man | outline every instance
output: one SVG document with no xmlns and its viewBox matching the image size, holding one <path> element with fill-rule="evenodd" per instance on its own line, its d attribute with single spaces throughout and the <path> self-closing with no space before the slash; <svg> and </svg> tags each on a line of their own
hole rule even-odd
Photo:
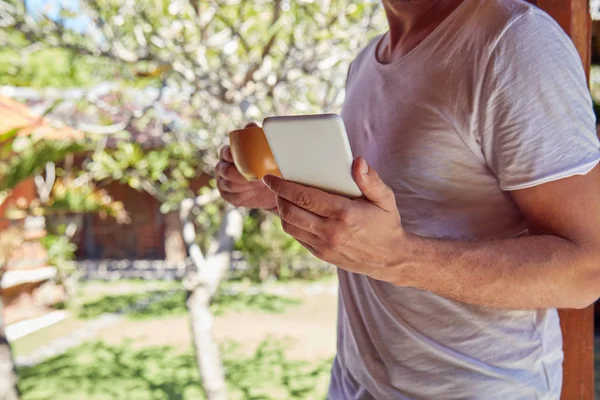
<svg viewBox="0 0 600 400">
<path fill-rule="evenodd" d="M 247 183 L 234 168 L 228 148 L 217 167 L 219 187 L 224 198 L 237 206 L 277 209 L 285 229 L 316 256 L 339 267 L 338 353 L 333 366 L 329 397 L 335 399 L 559 399 L 562 381 L 562 339 L 556 308 L 583 308 L 593 303 L 600 294 L 600 168 L 600 146 L 596 135 L 595 120 L 583 70 L 575 48 L 558 25 L 542 11 L 520 0 L 384 0 L 390 31 L 367 46 L 350 66 L 343 116 L 356 159 L 352 172 L 365 197 L 353 201 L 269 176 L 262 182 Z"/>
</svg>

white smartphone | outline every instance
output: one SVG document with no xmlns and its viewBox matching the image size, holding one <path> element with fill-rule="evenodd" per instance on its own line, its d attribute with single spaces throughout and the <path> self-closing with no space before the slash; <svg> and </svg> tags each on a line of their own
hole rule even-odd
<svg viewBox="0 0 600 400">
<path fill-rule="evenodd" d="M 331 193 L 353 198 L 361 197 L 362 193 L 353 179 L 351 170 L 353 157 L 342 118 L 335 114 L 322 114 L 318 115 L 286 116 L 267 117 L 263 120 L 263 130 L 281 174 L 284 179 L 323 190 Z"/>
</svg>

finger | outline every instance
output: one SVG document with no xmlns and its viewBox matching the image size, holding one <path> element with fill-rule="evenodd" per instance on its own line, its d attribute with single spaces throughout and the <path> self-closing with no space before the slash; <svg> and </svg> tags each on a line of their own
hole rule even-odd
<svg viewBox="0 0 600 400">
<path fill-rule="evenodd" d="M 355 181 L 367 200 L 384 210 L 392 212 L 397 210 L 395 197 L 391 188 L 385 184 L 374 169 L 368 165 L 365 159 L 361 157 L 357 157 L 353 163 L 352 170 Z"/>
<path fill-rule="evenodd" d="M 302 229 L 288 223 L 284 220 L 281 221 L 283 229 L 285 232 L 299 241 L 307 244 L 313 247 L 319 246 L 323 245 L 322 241 L 315 235 Z"/>
<path fill-rule="evenodd" d="M 229 181 L 241 183 L 249 183 L 241 174 L 237 169 L 233 163 L 222 161 L 217 164 L 216 170 L 217 176 Z"/>
<path fill-rule="evenodd" d="M 316 257 L 317 257 L 316 253 L 317 253 L 316 249 L 312 246 L 307 243 L 297 239 L 296 240 L 312 254 Z"/>
<path fill-rule="evenodd" d="M 301 208 L 281 197 L 277 197 L 276 202 L 281 219 L 288 223 L 308 232 L 312 233 L 318 236 L 323 236 L 326 223 L 325 219 L 311 212 Z"/>
<path fill-rule="evenodd" d="M 330 252 L 326 251 L 319 245 L 315 246 L 297 239 L 296 240 L 314 256 L 319 259 L 328 263 L 335 263 L 336 255 Z"/>
<path fill-rule="evenodd" d="M 327 193 L 321 190 L 313 188 L 287 181 L 272 175 L 267 175 L 263 180 L 268 187 L 278 196 L 283 198 L 291 202 L 299 207 L 312 212 L 323 217 L 328 217 L 346 207 L 350 201 L 349 199 L 339 196 Z"/>
<path fill-rule="evenodd" d="M 233 163 L 234 162 L 230 146 L 227 146 L 227 145 L 223 147 L 222 148 L 220 152 L 220 159 L 229 163 Z"/>
<path fill-rule="evenodd" d="M 263 184 L 259 181 L 255 182 L 249 182 L 241 183 L 227 180 L 221 177 L 217 177 L 217 186 L 220 191 L 225 191 L 231 193 L 241 193 L 249 191 L 253 191 L 259 188 L 258 184 Z"/>
<path fill-rule="evenodd" d="M 249 201 L 254 197 L 254 193 L 253 195 L 252 192 L 247 192 L 233 193 L 226 191 L 220 191 L 221 197 L 228 202 L 236 206 L 240 206 L 247 203 Z"/>
<path fill-rule="evenodd" d="M 255 122 L 251 122 L 249 123 L 244 127 L 246 128 L 259 127 L 258 124 L 255 123 Z"/>
<path fill-rule="evenodd" d="M 235 194 L 228 192 L 220 190 L 220 194 L 223 199 L 229 203 L 234 205 L 237 206 L 239 205 L 239 194 Z"/>
</svg>

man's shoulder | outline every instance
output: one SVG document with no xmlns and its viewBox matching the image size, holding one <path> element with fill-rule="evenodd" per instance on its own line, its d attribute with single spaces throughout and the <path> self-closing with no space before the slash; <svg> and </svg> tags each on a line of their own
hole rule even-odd
<svg viewBox="0 0 600 400">
<path fill-rule="evenodd" d="M 476 1 L 478 7 L 481 11 L 490 12 L 497 16 L 499 19 L 509 20 L 515 17 L 528 12 L 529 11 L 537 7 L 525 0 L 483 0 L 481 1 Z M 473 1 L 475 0 L 464 0 L 467 1 Z"/>
<path fill-rule="evenodd" d="M 568 37 L 554 19 L 542 10 L 528 2 L 521 0 L 465 0 L 463 12 L 452 23 L 453 27 L 448 28 L 446 44 L 452 54 L 461 54 L 469 60 L 476 60 L 475 76 L 481 76 L 481 69 L 487 67 L 492 57 L 512 63 L 517 58 L 525 60 L 532 58 L 529 52 L 544 52 L 554 53 L 557 57 L 566 55 L 565 51 L 572 53 L 572 45 Z M 461 29 L 460 34 L 456 34 L 457 30 Z"/>
<path fill-rule="evenodd" d="M 471 45 L 484 46 L 498 40 L 516 21 L 529 14 L 541 15 L 545 13 L 528 2 L 523 0 L 464 0 L 463 4 L 454 11 L 459 15 L 447 17 L 453 21 L 445 27 L 448 31 L 445 37 L 455 45 L 467 42 Z M 358 54 L 352 62 L 352 66 L 357 67 L 362 64 L 372 56 L 375 48 L 385 34 L 380 34 L 373 38 Z M 460 33 L 463 38 L 469 38 L 469 40 L 457 40 L 456 32 Z"/>
<path fill-rule="evenodd" d="M 427 41 L 428 51 L 419 51 L 420 57 L 412 57 L 411 61 L 421 63 L 425 60 L 437 60 L 438 64 L 444 65 L 444 59 L 456 63 L 463 59 L 466 63 L 475 60 L 476 65 L 464 72 L 479 77 L 478 69 L 485 68 L 492 53 L 499 45 L 507 50 L 503 55 L 509 58 L 517 55 L 527 47 L 520 45 L 526 41 L 531 43 L 551 40 L 568 45 L 568 37 L 551 17 L 535 6 L 523 0 L 465 0 L 448 18 L 448 21 L 442 23 L 439 30 L 432 33 L 437 39 Z M 348 73 L 348 82 L 352 82 L 352 78 L 359 75 L 361 71 L 373 67 L 369 60 L 374 56 L 376 48 L 384 35 L 378 35 L 371 40 L 358 54 L 351 63 Z"/>
<path fill-rule="evenodd" d="M 456 21 L 464 28 L 463 34 L 470 38 L 476 43 L 481 46 L 492 45 L 503 36 L 506 31 L 513 25 L 524 17 L 533 13 L 542 12 L 530 3 L 522 0 L 465 0 L 468 10 L 460 16 L 460 21 Z"/>
<path fill-rule="evenodd" d="M 534 61 L 542 55 L 550 55 L 557 61 L 564 58 L 572 59 L 579 63 L 579 59 L 576 50 L 568 36 L 556 21 L 544 11 L 535 6 L 520 0 L 488 0 L 481 3 L 488 3 L 488 15 L 494 15 L 493 30 L 493 39 L 489 42 L 491 50 L 495 52 L 497 60 L 504 60 L 514 65 L 514 61 Z"/>
<path fill-rule="evenodd" d="M 479 37 L 488 39 L 487 44 L 493 45 L 503 38 L 510 35 L 514 31 L 524 30 L 528 31 L 533 29 L 558 33 L 563 33 L 559 25 L 546 13 L 529 2 L 522 0 L 464 0 L 467 2 L 471 2 L 473 6 L 468 16 L 465 16 L 468 20 L 463 21 L 467 31 L 471 31 L 470 33 L 475 37 Z M 535 40 L 535 37 L 522 37 L 519 39 Z"/>
</svg>

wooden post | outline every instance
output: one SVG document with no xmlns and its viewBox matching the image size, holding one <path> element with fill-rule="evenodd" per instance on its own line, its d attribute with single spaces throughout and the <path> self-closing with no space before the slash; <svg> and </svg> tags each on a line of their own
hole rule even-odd
<svg viewBox="0 0 600 400">
<path fill-rule="evenodd" d="M 594 313 L 593 306 L 583 310 L 559 310 L 563 338 L 563 345 L 565 357 L 563 365 L 563 383 L 562 400 L 594 400 Z M 532 2 L 552 16 L 572 39 L 580 55 L 588 76 L 590 67 L 591 49 L 591 17 L 589 11 L 589 0 L 537 0 Z"/>
</svg>

